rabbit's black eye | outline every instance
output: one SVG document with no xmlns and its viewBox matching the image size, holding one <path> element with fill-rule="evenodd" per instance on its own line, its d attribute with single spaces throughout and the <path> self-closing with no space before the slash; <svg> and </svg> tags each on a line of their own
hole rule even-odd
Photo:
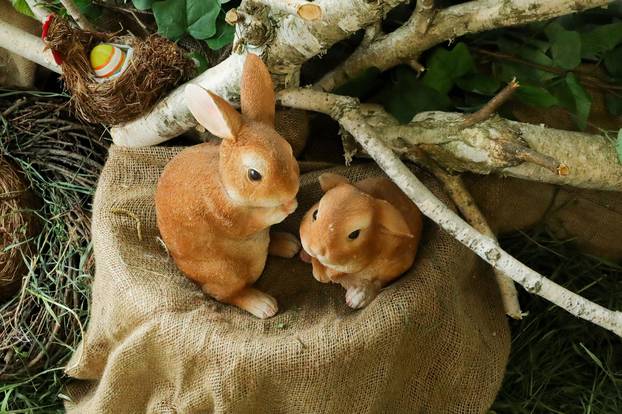
<svg viewBox="0 0 622 414">
<path fill-rule="evenodd" d="M 248 178 L 252 181 L 259 181 L 262 179 L 262 175 L 257 171 L 253 169 L 249 169 L 248 172 Z"/>
<path fill-rule="evenodd" d="M 360 229 L 358 230 L 356 230 L 350 233 L 348 236 L 349 239 L 353 240 L 357 238 L 359 238 L 358 237 L 360 233 Z"/>
<path fill-rule="evenodd" d="M 318 211 L 317 209 L 313 212 L 312 217 L 314 221 L 318 218 L 317 217 Z"/>
</svg>

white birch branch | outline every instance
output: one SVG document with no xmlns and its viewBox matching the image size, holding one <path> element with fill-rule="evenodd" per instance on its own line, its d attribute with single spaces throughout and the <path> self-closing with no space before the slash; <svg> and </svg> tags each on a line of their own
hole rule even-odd
<svg viewBox="0 0 622 414">
<path fill-rule="evenodd" d="M 93 32 L 98 31 L 81 12 L 75 4 L 73 0 L 60 0 L 61 4 L 63 5 L 67 12 L 81 29 Z"/>
<path fill-rule="evenodd" d="M 609 310 L 578 295 L 551 281 L 523 264 L 499 247 L 495 240 L 478 232 L 433 195 L 403 163 L 392 150 L 376 137 L 376 132 L 367 122 L 366 118 L 361 114 L 356 99 L 305 89 L 296 89 L 279 92 L 279 101 L 286 106 L 325 113 L 337 120 L 344 129 L 349 132 L 382 169 L 419 208 L 421 212 L 495 268 L 513 279 L 527 290 L 548 300 L 575 316 L 584 319 L 611 331 L 622 338 L 622 312 Z"/>
<path fill-rule="evenodd" d="M 412 160 L 421 163 L 423 157 L 423 163 L 443 185 L 445 190 L 449 195 L 468 223 L 475 229 L 484 235 L 496 241 L 496 237 L 477 205 L 475 201 L 464 184 L 460 176 L 449 174 L 433 161 L 429 160 L 425 154 L 417 154 Z M 501 271 L 493 268 L 501 296 L 505 313 L 512 318 L 518 320 L 522 319 L 523 314 L 520 307 L 517 290 L 512 279 Z"/>
<path fill-rule="evenodd" d="M 6 49 L 10 52 L 25 58 L 49 69 L 57 73 L 61 73 L 61 68 L 55 62 L 50 51 L 45 49 L 45 44 L 40 38 L 20 29 L 15 27 L 0 19 L 0 48 Z"/>
<path fill-rule="evenodd" d="M 51 13 L 45 6 L 45 2 L 41 0 L 25 0 L 35 17 L 39 22 L 43 23 L 47 17 Z"/>
<path fill-rule="evenodd" d="M 249 49 L 260 54 L 269 68 L 278 87 L 298 86 L 300 66 L 309 59 L 325 51 L 335 43 L 348 37 L 358 30 L 379 20 L 391 9 L 408 0 L 386 0 L 380 1 L 352 0 L 320 0 L 313 2 L 323 10 L 322 20 L 308 22 L 293 16 L 279 17 L 278 27 L 274 27 L 269 14 L 257 12 L 252 17 L 260 22 L 245 18 L 239 25 L 240 37 L 233 42 L 244 41 Z M 113 140 L 117 145 L 130 146 L 145 146 L 158 144 L 174 137 L 196 126 L 196 122 L 189 112 L 183 99 L 184 84 L 159 103 L 155 108 L 142 118 L 111 129 Z M 241 67 L 241 56 L 233 55 L 217 66 L 210 69 L 191 81 L 222 96 L 231 102 L 238 102 Z M 247 32 L 265 25 L 265 30 L 257 34 Z M 249 1 L 245 0 L 239 8 L 250 7 Z"/>
<path fill-rule="evenodd" d="M 291 15 L 297 16 L 307 21 L 319 20 L 322 15 L 322 10 L 318 4 L 303 0 L 254 0 L 273 9 L 281 11 Z"/>
<path fill-rule="evenodd" d="M 444 41 L 468 34 L 504 27 L 551 19 L 555 17 L 609 4 L 610 0 L 476 0 L 439 10 L 423 36 L 418 30 L 418 18 L 412 18 L 404 25 L 374 43 L 359 48 L 339 66 L 324 76 L 315 86 L 323 91 L 331 91 L 372 66 L 384 71 L 401 63 L 406 63 L 426 50 Z"/>
</svg>

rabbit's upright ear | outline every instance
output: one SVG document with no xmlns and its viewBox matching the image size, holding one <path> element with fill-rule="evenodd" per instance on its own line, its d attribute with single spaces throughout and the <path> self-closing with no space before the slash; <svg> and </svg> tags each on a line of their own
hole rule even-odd
<svg viewBox="0 0 622 414">
<path fill-rule="evenodd" d="M 390 203 L 384 200 L 378 200 L 378 218 L 380 226 L 382 232 L 385 233 L 401 237 L 413 238 L 414 237 L 409 228 L 407 223 L 400 212 Z"/>
<path fill-rule="evenodd" d="M 325 192 L 341 184 L 345 184 L 349 183 L 348 179 L 341 175 L 333 173 L 322 173 L 318 178 L 322 190 Z"/>
<path fill-rule="evenodd" d="M 214 135 L 221 138 L 226 139 L 235 138 L 242 124 L 241 115 L 226 101 L 222 98 L 194 84 L 188 84 L 184 91 L 186 103 L 191 112 L 198 122 Z"/>
<path fill-rule="evenodd" d="M 241 85 L 241 108 L 242 114 L 252 120 L 274 126 L 275 112 L 275 94 L 272 80 L 267 67 L 256 54 L 248 53 L 244 64 Z"/>
</svg>

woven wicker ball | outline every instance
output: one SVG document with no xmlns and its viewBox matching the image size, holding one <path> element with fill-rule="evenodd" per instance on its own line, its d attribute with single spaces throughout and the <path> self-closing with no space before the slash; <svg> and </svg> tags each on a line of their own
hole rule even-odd
<svg viewBox="0 0 622 414">
<path fill-rule="evenodd" d="M 10 298 L 19 288 L 22 280 L 27 271 L 24 258 L 29 256 L 30 247 L 28 240 L 34 230 L 34 216 L 31 211 L 33 205 L 32 196 L 29 192 L 20 174 L 16 168 L 0 156 L 0 302 Z"/>
</svg>

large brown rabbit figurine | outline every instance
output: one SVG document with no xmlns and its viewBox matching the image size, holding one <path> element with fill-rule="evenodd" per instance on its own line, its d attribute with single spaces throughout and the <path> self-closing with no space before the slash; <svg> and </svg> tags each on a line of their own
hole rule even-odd
<svg viewBox="0 0 622 414">
<path fill-rule="evenodd" d="M 259 318 L 272 317 L 277 311 L 277 302 L 273 297 L 252 287 L 263 271 L 268 253 L 284 257 L 294 257 L 300 248 L 297 237 L 286 233 L 269 233 L 269 227 L 283 220 L 297 208 L 296 196 L 299 186 L 299 168 L 289 144 L 274 130 L 275 98 L 271 77 L 265 65 L 256 55 L 248 54 L 244 64 L 241 85 L 241 114 L 223 99 L 195 85 L 188 85 L 185 90 L 186 103 L 194 116 L 208 131 L 222 139 L 220 145 L 207 143 L 189 147 L 172 159 L 165 168 L 158 183 L 155 200 L 158 226 L 162 237 L 178 268 L 188 277 L 200 285 L 203 292 L 220 301 L 238 306 Z"/>
<path fill-rule="evenodd" d="M 354 309 L 367 306 L 377 295 L 382 288 L 410 268 L 414 261 L 421 234 L 422 218 L 420 211 L 398 187 L 386 178 L 374 177 L 352 184 L 344 177 L 336 174 L 326 173 L 319 177 L 320 185 L 325 194 L 305 215 L 301 223 L 300 232 L 303 249 L 301 259 L 312 262 L 313 276 L 322 283 L 340 283 L 346 290 L 346 303 Z"/>
</svg>

